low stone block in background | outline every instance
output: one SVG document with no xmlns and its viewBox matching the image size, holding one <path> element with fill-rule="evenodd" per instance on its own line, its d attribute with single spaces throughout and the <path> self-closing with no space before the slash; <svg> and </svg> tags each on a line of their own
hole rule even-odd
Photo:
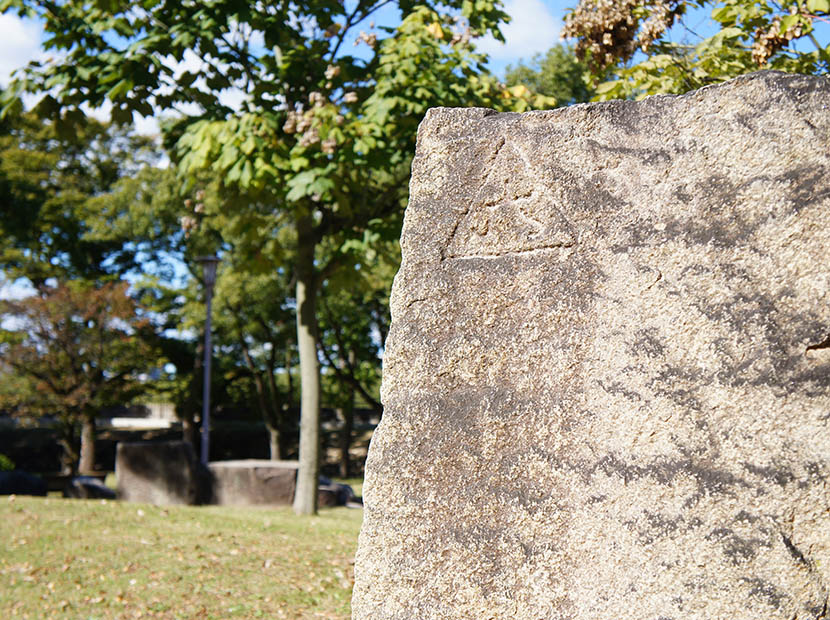
<svg viewBox="0 0 830 620">
<path fill-rule="evenodd" d="M 168 442 L 149 442 L 119 443 L 116 452 L 117 495 L 120 500 L 165 505 L 183 504 L 190 505 L 202 502 L 207 481 L 191 445 L 183 441 L 170 441 Z"/>
<path fill-rule="evenodd" d="M 354 620 L 538 619 L 601 620 L 779 620 L 827 618 L 830 583 L 830 79 L 761 72 L 679 97 L 653 97 L 641 102 L 613 102 L 517 115 L 478 109 L 431 109 L 420 128 L 402 240 L 403 262 L 392 291 L 392 326 L 385 350 L 383 384 L 384 415 L 369 451 L 365 484 L 365 518 L 355 562 Z"/>
<path fill-rule="evenodd" d="M 257 505 L 261 504 L 282 505 L 291 505 L 294 497 L 298 461 L 242 460 L 236 461 L 222 461 L 209 463 L 208 467 L 210 472 L 212 493 L 209 502 L 222 505 Z"/>
</svg>

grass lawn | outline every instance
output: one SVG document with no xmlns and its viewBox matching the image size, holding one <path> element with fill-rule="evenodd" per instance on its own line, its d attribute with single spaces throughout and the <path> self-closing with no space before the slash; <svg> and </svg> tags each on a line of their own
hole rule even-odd
<svg viewBox="0 0 830 620">
<path fill-rule="evenodd" d="M 226 618 L 349 619 L 353 579 L 353 559 L 363 511 L 343 508 L 321 510 L 316 518 L 297 518 L 289 508 L 165 507 L 109 501 L 0 496 L 0 618 L 69 618 L 82 620 L 128 618 Z"/>
</svg>

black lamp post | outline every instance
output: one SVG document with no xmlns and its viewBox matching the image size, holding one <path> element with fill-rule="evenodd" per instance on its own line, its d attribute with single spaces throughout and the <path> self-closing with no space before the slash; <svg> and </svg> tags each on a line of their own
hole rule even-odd
<svg viewBox="0 0 830 620">
<path fill-rule="evenodd" d="M 207 466 L 209 458 L 210 393 L 212 349 L 211 330 L 212 298 L 216 277 L 216 273 L 219 257 L 214 256 L 203 256 L 195 259 L 203 265 L 206 302 L 206 320 L 204 338 L 204 369 L 203 392 L 203 408 L 201 424 L 201 461 L 203 465 Z"/>
</svg>

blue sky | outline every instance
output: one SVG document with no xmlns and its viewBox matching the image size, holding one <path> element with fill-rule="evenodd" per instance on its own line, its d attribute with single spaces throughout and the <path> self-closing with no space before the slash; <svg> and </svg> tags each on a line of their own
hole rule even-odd
<svg viewBox="0 0 830 620">
<path fill-rule="evenodd" d="M 511 22 L 502 28 L 507 44 L 503 44 L 491 39 L 480 41 L 479 48 L 489 54 L 491 60 L 490 69 L 501 76 L 507 64 L 515 64 L 521 59 L 529 60 L 534 54 L 547 51 L 550 47 L 559 41 L 559 34 L 566 9 L 577 3 L 552 0 L 511 0 L 505 3 L 505 10 L 512 18 Z"/>
</svg>

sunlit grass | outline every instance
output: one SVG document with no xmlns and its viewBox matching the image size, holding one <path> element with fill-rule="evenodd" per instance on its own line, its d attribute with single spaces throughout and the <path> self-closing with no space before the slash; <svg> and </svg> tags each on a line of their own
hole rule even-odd
<svg viewBox="0 0 830 620">
<path fill-rule="evenodd" d="M 316 518 L 298 518 L 287 508 L 165 507 L 97 500 L 69 500 L 53 498 L 0 497 L 0 615 L 10 618 L 70 618 L 93 619 L 128 618 L 349 618 L 353 573 L 353 558 L 363 511 L 343 508 L 323 510 Z"/>
</svg>

